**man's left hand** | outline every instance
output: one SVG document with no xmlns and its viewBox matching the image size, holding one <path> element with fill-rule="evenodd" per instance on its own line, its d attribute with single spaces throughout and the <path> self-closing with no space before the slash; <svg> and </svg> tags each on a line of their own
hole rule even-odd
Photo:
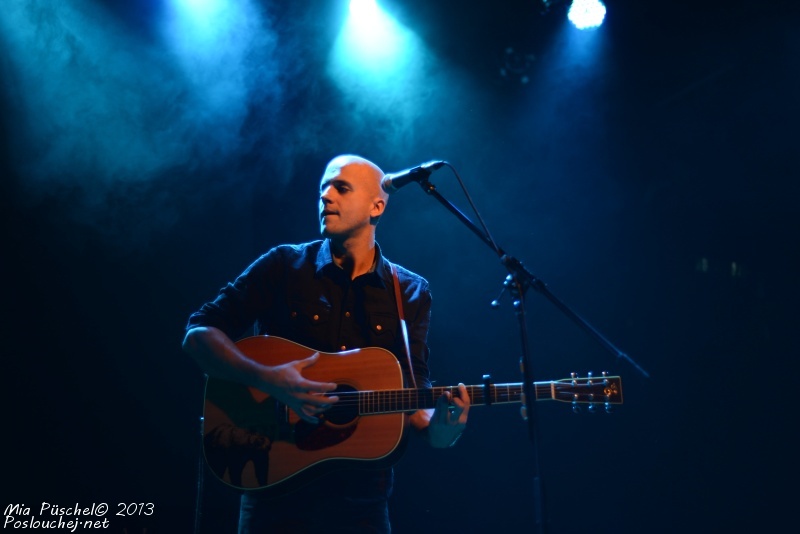
<svg viewBox="0 0 800 534">
<path fill-rule="evenodd" d="M 445 448 L 454 445 L 463 432 L 466 426 L 470 404 L 470 398 L 464 383 L 459 383 L 458 388 L 459 396 L 453 396 L 450 391 L 446 391 L 437 401 L 435 409 L 428 426 L 428 436 L 430 444 L 437 448 Z"/>
</svg>

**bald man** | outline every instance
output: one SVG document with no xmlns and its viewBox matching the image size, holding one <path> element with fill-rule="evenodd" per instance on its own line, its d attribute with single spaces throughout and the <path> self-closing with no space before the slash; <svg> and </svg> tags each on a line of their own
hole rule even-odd
<svg viewBox="0 0 800 534">
<path fill-rule="evenodd" d="M 263 390 L 312 425 L 340 399 L 332 393 L 338 385 L 305 379 L 303 370 L 318 361 L 319 353 L 274 367 L 252 360 L 240 350 L 234 340 L 253 332 L 281 337 L 322 352 L 337 352 L 356 348 L 381 347 L 389 350 L 398 358 L 407 386 L 430 387 L 427 338 L 431 300 L 427 280 L 396 265 L 403 312 L 407 322 L 408 353 L 398 314 L 392 265 L 384 258 L 375 238 L 376 226 L 387 205 L 388 196 L 381 187 L 383 172 L 374 163 L 355 155 L 340 155 L 329 162 L 320 181 L 319 215 L 322 240 L 275 247 L 255 261 L 235 281 L 222 289 L 215 300 L 205 304 L 189 318 L 183 347 L 208 375 Z M 320 477 L 299 490 L 283 496 L 263 495 L 254 490 L 242 494 L 238 532 L 391 532 L 387 505 L 392 486 L 393 470 L 389 469 L 343 470 Z M 435 448 L 452 447 L 465 428 L 469 407 L 469 395 L 461 384 L 457 398 L 446 393 L 437 401 L 436 410 L 420 410 L 409 416 L 409 424 Z"/>
</svg>

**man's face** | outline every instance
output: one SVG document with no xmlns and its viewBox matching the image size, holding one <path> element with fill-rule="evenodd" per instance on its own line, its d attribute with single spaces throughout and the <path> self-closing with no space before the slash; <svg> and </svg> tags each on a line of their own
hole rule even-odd
<svg viewBox="0 0 800 534">
<path fill-rule="evenodd" d="M 340 166 L 331 164 L 327 169 L 320 183 L 320 198 L 319 207 L 321 230 L 323 237 L 344 239 L 371 233 L 372 218 L 379 216 L 383 210 L 384 202 L 380 199 L 379 186 L 379 177 L 374 169 L 366 165 L 351 163 Z"/>
</svg>

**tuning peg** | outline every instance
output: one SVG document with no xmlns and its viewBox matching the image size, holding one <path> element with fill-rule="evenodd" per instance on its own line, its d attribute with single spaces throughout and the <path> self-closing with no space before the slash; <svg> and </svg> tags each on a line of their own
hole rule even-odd
<svg viewBox="0 0 800 534">
<path fill-rule="evenodd" d="M 605 402 L 604 405 L 605 413 L 608 414 L 612 414 L 613 412 L 612 406 L 609 402 Z"/>
<path fill-rule="evenodd" d="M 595 414 L 596 412 L 596 407 L 595 403 L 589 403 L 587 409 L 590 414 Z"/>
<path fill-rule="evenodd" d="M 576 401 L 573 401 L 572 406 L 572 412 L 576 414 L 580 414 L 583 412 L 582 411 L 579 405 Z"/>
<path fill-rule="evenodd" d="M 604 385 L 608 385 L 609 383 L 609 373 L 606 371 L 602 371 L 602 373 L 601 374 L 603 379 L 602 382 Z"/>
</svg>

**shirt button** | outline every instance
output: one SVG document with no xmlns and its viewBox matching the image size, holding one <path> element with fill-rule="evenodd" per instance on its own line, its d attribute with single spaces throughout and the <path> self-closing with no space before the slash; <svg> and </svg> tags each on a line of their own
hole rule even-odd
<svg viewBox="0 0 800 534">
<path fill-rule="evenodd" d="M 376 329 L 379 331 L 383 330 L 382 329 L 382 326 L 380 325 L 376 325 Z"/>
<path fill-rule="evenodd" d="M 344 345 L 343 344 L 340 348 L 341 352 L 342 351 L 346 350 L 346 346 Z"/>
<path fill-rule="evenodd" d="M 313 316 L 313 320 L 315 321 L 319 320 L 319 315 L 314 314 L 316 315 Z"/>
<path fill-rule="evenodd" d="M 297 313 L 296 311 L 292 311 L 290 315 L 292 318 L 296 318 L 297 317 Z"/>
<path fill-rule="evenodd" d="M 346 315 L 344 316 L 349 318 L 351 315 L 352 314 L 348 311 L 344 314 Z"/>
</svg>

